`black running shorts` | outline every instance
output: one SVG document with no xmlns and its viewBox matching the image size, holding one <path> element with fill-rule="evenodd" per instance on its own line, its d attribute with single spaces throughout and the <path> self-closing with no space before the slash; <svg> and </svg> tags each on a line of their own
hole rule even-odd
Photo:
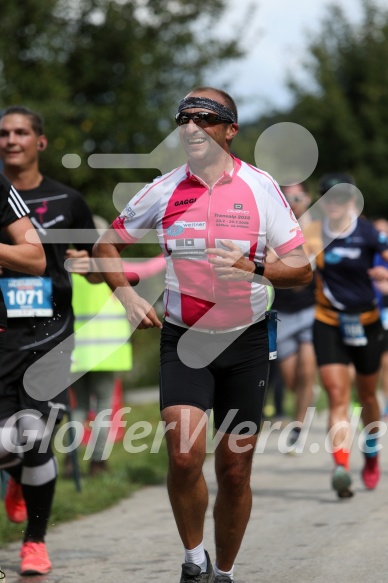
<svg viewBox="0 0 388 583">
<path fill-rule="evenodd" d="M 188 331 L 184 328 L 164 321 L 161 338 L 160 397 L 160 409 L 175 405 L 190 405 L 205 411 L 213 409 L 215 429 L 228 433 L 254 434 L 259 431 L 268 378 L 269 365 L 267 321 L 263 320 L 242 331 L 213 334 L 189 330 L 189 336 L 184 336 Z M 228 424 L 222 424 L 229 411 Z"/>
<path fill-rule="evenodd" d="M 315 320 L 313 328 L 313 333 L 314 343 L 318 366 L 330 364 L 343 364 L 347 365 L 352 363 L 358 373 L 365 375 L 373 374 L 379 370 L 382 351 L 384 344 L 384 332 L 380 320 L 372 324 L 364 326 L 365 333 L 368 343 L 364 346 L 349 346 L 345 345 L 342 339 L 339 327 L 326 324 L 319 321 Z"/>
<path fill-rule="evenodd" d="M 387 352 L 388 350 L 388 330 L 384 329 L 384 337 L 383 348 L 383 352 Z"/>
<path fill-rule="evenodd" d="M 27 382 L 24 376 L 28 369 L 49 353 L 42 351 L 20 351 L 6 351 L 2 356 L 0 375 L 0 419 L 8 418 L 12 415 L 24 409 L 35 409 L 47 417 L 53 407 L 58 409 L 57 423 L 61 420 L 68 405 L 68 390 L 55 390 L 56 385 L 64 386 L 63 379 L 68 378 L 67 386 L 70 386 L 70 379 L 71 351 L 62 351 L 59 359 L 49 363 L 45 363 L 44 369 L 40 375 L 38 374 Z M 51 396 L 46 399 L 37 399 L 32 395 L 38 395 L 45 383 L 50 389 Z M 25 384 L 28 385 L 28 390 L 25 389 Z"/>
</svg>

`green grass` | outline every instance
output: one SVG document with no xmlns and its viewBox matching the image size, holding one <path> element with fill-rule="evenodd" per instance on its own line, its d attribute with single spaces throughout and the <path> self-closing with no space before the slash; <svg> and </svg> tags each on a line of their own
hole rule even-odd
<svg viewBox="0 0 388 583">
<path fill-rule="evenodd" d="M 132 442 L 136 447 L 146 445 L 145 451 L 134 453 L 125 450 L 123 441 L 119 441 L 114 444 L 112 452 L 108 460 L 110 472 L 93 478 L 87 476 L 89 461 L 83 459 L 85 448 L 81 447 L 78 455 L 82 477 L 81 480 L 82 492 L 76 491 L 74 481 L 63 478 L 64 453 L 56 453 L 60 470 L 49 528 L 60 523 L 72 520 L 101 511 L 114 505 L 143 486 L 164 483 L 166 475 L 168 462 L 165 440 L 161 441 L 158 453 L 150 453 L 160 419 L 159 404 L 150 405 L 136 405 L 123 419 L 127 421 L 126 431 L 136 423 L 147 421 L 152 424 L 152 433 L 147 437 L 140 437 L 141 426 L 137 431 L 139 439 Z M 11 524 L 6 517 L 3 505 L 0 505 L 0 544 L 3 545 L 13 541 L 21 540 L 25 524 Z M 285 396 L 285 410 L 291 418 L 294 405 L 294 396 L 287 390 Z M 326 396 L 322 390 L 316 404 L 319 411 L 326 407 Z M 271 394 L 268 399 L 271 403 Z"/>
<path fill-rule="evenodd" d="M 125 450 L 123 441 L 119 441 L 114 444 L 112 452 L 108 460 L 110 472 L 92 478 L 87 476 L 89 461 L 83 460 L 85 448 L 81 447 L 79 451 L 79 458 L 81 469 L 81 492 L 76 491 L 74 480 L 63 479 L 63 470 L 64 454 L 56 453 L 60 470 L 49 528 L 60 523 L 72 520 L 101 511 L 112 506 L 143 486 L 164 483 L 167 469 L 167 453 L 164 439 L 161 443 L 158 454 L 149 452 L 160 420 L 159 405 L 134 406 L 130 413 L 122 417 L 127 421 L 126 430 L 135 423 L 146 421 L 152 424 L 152 433 L 147 437 L 140 437 L 140 427 L 137 431 L 139 439 L 131 442 L 137 447 L 147 445 L 143 452 L 132 453 Z M 21 540 L 25 524 L 14 524 L 9 522 L 5 515 L 4 507 L 0 504 L 0 544 L 3 545 L 16 540 Z"/>
</svg>

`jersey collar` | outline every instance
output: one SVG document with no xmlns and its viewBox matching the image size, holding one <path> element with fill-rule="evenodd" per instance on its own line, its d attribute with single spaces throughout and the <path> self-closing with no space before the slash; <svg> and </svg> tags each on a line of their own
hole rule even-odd
<svg viewBox="0 0 388 583">
<path fill-rule="evenodd" d="M 225 171 L 223 173 L 217 182 L 217 185 L 229 183 L 233 180 L 234 177 L 237 173 L 241 166 L 241 161 L 233 155 L 231 154 L 233 161 L 233 168 L 230 173 Z M 189 180 L 203 184 L 203 181 L 196 175 L 190 170 L 189 162 L 187 162 L 186 167 L 186 175 Z"/>
</svg>

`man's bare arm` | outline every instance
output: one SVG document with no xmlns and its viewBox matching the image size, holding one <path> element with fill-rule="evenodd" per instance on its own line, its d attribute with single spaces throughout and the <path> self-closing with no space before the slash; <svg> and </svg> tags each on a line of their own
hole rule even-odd
<svg viewBox="0 0 388 583">
<path fill-rule="evenodd" d="M 158 318 L 154 308 L 144 299 L 140 297 L 130 285 L 124 273 L 120 254 L 127 246 L 119 237 L 113 228 L 109 227 L 98 239 L 93 248 L 93 256 L 98 267 L 104 279 L 123 305 L 126 310 L 129 321 L 134 328 L 143 329 L 154 327 L 162 328 L 162 324 Z"/>
<path fill-rule="evenodd" d="M 26 216 L 15 221 L 2 229 L 10 238 L 14 245 L 0 244 L 0 266 L 6 268 L 38 276 L 42 275 L 46 267 L 46 259 L 43 247 L 37 234 L 29 218 Z M 26 240 L 27 234 L 29 238 Z"/>
<path fill-rule="evenodd" d="M 301 245 L 290 252 L 279 257 L 272 253 L 270 256 L 270 261 L 266 262 L 263 277 L 269 280 L 274 287 L 283 288 L 288 288 L 296 286 L 304 286 L 310 283 L 312 279 L 312 272 L 311 265 Z M 223 248 L 208 248 L 207 250 L 209 263 L 213 264 L 216 274 L 220 279 L 237 281 L 241 280 L 252 281 L 254 277 L 255 264 L 244 256 L 241 249 L 230 240 L 222 240 Z"/>
<path fill-rule="evenodd" d="M 288 253 L 277 258 L 272 262 L 265 262 L 264 277 L 268 279 L 275 288 L 287 288 L 307 285 L 312 282 L 313 272 L 309 260 L 301 245 Z"/>
</svg>

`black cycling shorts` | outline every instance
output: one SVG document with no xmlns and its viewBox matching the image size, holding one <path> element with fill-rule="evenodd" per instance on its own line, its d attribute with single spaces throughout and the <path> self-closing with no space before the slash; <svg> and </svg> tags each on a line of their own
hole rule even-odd
<svg viewBox="0 0 388 583">
<path fill-rule="evenodd" d="M 50 363 L 45 363 L 44 370 L 34 378 L 29 381 L 29 391 L 24 390 L 26 381 L 24 376 L 29 367 L 33 365 L 48 354 L 47 351 L 15 350 L 16 351 L 5 351 L 1 357 L 0 384 L 0 419 L 8 418 L 12 415 L 24 409 L 35 409 L 47 417 L 53 407 L 58 409 L 57 422 L 61 420 L 68 406 L 68 390 L 55 391 L 58 381 L 60 386 L 64 384 L 63 379 L 68 378 L 68 386 L 70 386 L 71 351 L 62 351 L 59 358 Z M 30 393 L 37 395 L 42 387 L 46 383 L 54 397 L 52 395 L 45 400 L 35 399 Z"/>
<path fill-rule="evenodd" d="M 348 346 L 344 344 L 339 327 L 326 324 L 319 321 L 315 320 L 313 328 L 313 337 L 318 366 L 330 364 L 343 364 L 347 365 L 352 363 L 358 373 L 365 375 L 373 374 L 379 370 L 382 352 L 384 344 L 384 332 L 380 320 L 369 325 L 364 326 L 365 333 L 368 343 L 364 346 Z"/>
<path fill-rule="evenodd" d="M 188 330 L 164 321 L 161 336 L 160 401 L 161 409 L 175 405 L 190 405 L 205 411 L 213 409 L 215 429 L 227 433 L 256 434 L 260 429 L 262 412 L 268 380 L 269 365 L 267 321 L 265 320 L 250 326 L 243 331 L 214 334 L 190 330 L 190 340 L 185 350 L 183 359 L 177 342 Z M 229 412 L 227 423 L 222 424 Z"/>
<path fill-rule="evenodd" d="M 383 348 L 383 352 L 384 352 L 388 351 L 388 330 L 384 329 L 384 335 Z"/>
</svg>

